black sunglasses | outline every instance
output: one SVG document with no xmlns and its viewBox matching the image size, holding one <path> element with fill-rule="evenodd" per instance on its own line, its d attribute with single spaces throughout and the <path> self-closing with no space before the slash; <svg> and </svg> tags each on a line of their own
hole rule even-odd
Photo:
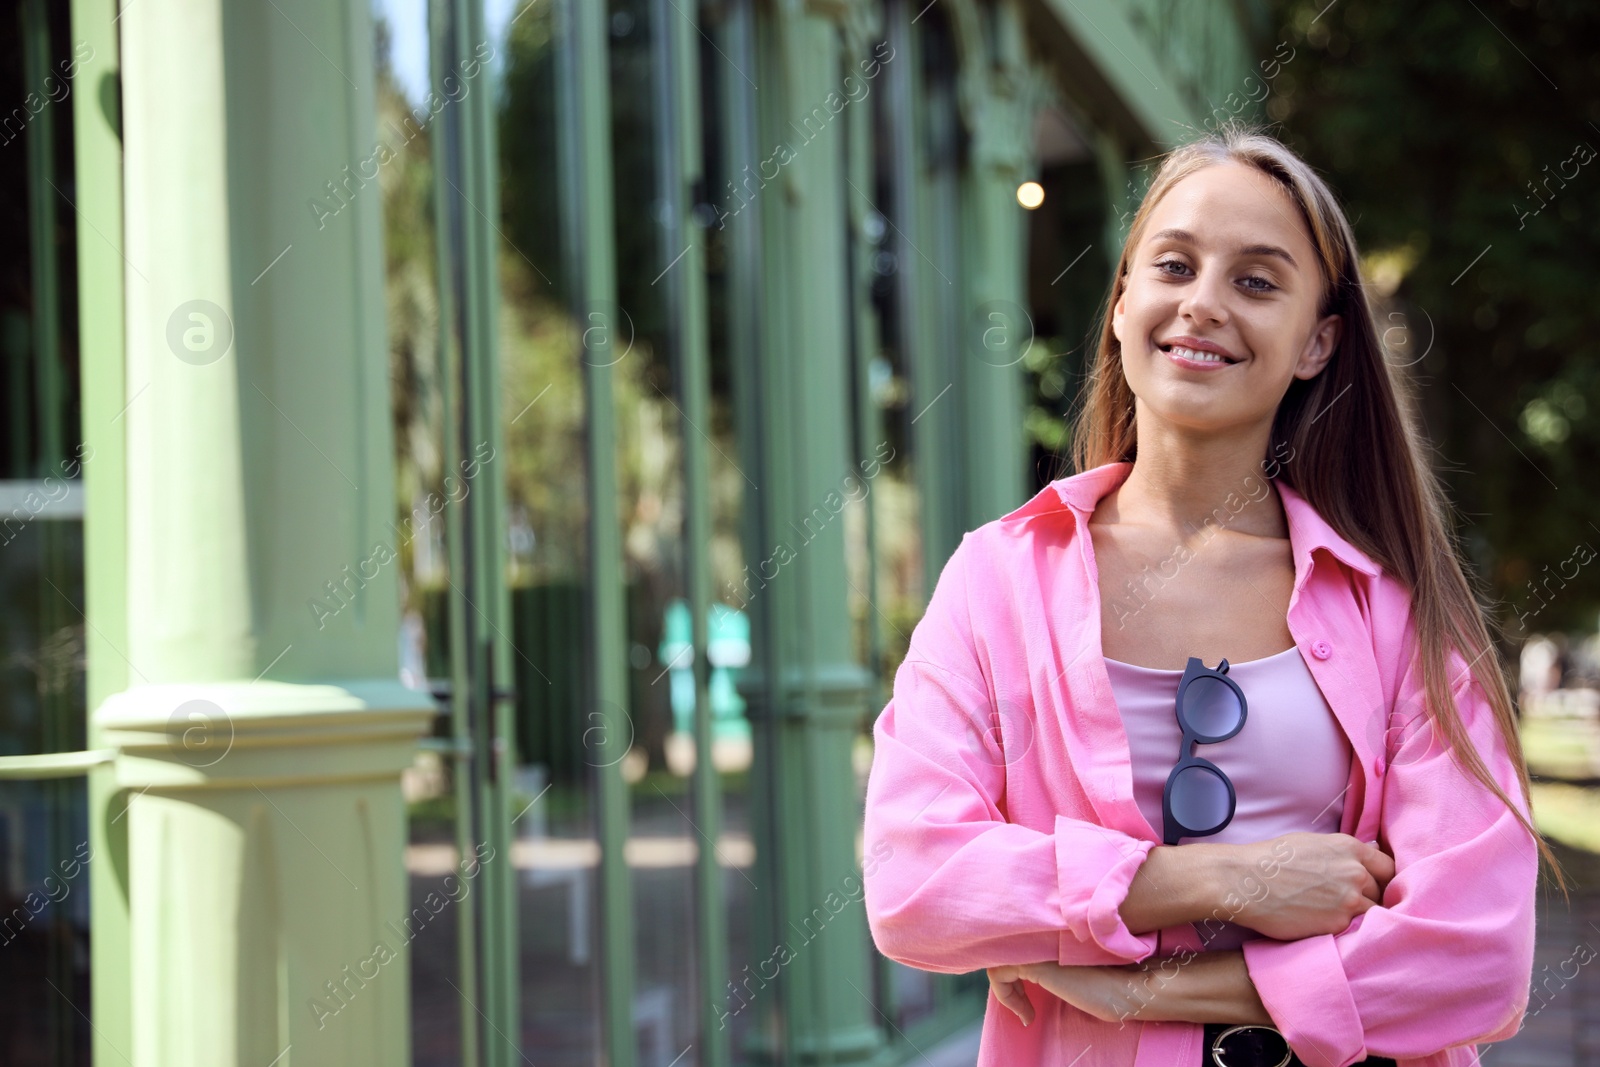
<svg viewBox="0 0 1600 1067">
<path fill-rule="evenodd" d="M 1199 658 L 1190 657 L 1176 694 L 1175 713 L 1183 735 L 1179 761 L 1168 776 L 1163 793 L 1164 844 L 1175 845 L 1180 837 L 1202 837 L 1216 834 L 1229 824 L 1235 812 L 1236 796 L 1233 784 L 1217 765 L 1192 754 L 1194 745 L 1222 742 L 1238 734 L 1246 722 L 1246 700 L 1239 686 L 1226 676 L 1230 665 L 1224 658 L 1216 669 L 1207 668 Z"/>
</svg>

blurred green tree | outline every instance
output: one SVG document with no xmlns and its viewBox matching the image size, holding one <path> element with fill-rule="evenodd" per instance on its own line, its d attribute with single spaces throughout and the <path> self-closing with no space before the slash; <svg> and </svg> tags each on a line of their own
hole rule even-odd
<svg viewBox="0 0 1600 1067">
<path fill-rule="evenodd" d="M 1277 131 L 1327 177 L 1351 214 L 1394 361 L 1409 368 L 1459 516 L 1464 542 L 1504 619 L 1509 640 L 1556 627 L 1594 629 L 1600 585 L 1600 333 L 1594 310 L 1600 294 L 1600 276 L 1588 268 L 1600 253 L 1600 165 L 1593 162 L 1600 147 L 1600 55 L 1590 45 L 1600 27 L 1600 8 L 1580 0 L 1517 0 L 1495 5 L 1363 0 L 1272 0 L 1273 22 L 1305 52 L 1277 78 L 1265 108 Z"/>
<path fill-rule="evenodd" d="M 1459 534 L 1512 644 L 1535 632 L 1596 628 L 1600 597 L 1600 301 L 1600 274 L 1589 268 L 1600 256 L 1600 54 L 1589 45 L 1600 33 L 1600 6 L 1580 0 L 1514 0 L 1494 6 L 1399 0 L 1267 0 L 1254 27 L 1254 55 L 1282 61 L 1284 41 L 1295 51 L 1270 80 L 1260 121 L 1325 176 L 1351 215 L 1379 325 L 1393 362 L 1411 380 L 1457 515 Z M 1085 274 L 1079 286 L 1095 305 L 1060 315 L 1047 309 L 1068 297 L 1043 285 L 1036 262 L 1031 297 L 1045 335 L 1029 365 L 1035 389 L 1030 420 L 1041 481 L 1066 473 L 1043 457 L 1065 446 L 1071 425 L 1060 420 L 1065 398 L 1080 388 L 1104 291 Z M 1052 226 L 1045 241 L 1080 248 L 1098 223 L 1092 216 Z M 1195 135 L 1229 116 L 1223 100 Z"/>
</svg>

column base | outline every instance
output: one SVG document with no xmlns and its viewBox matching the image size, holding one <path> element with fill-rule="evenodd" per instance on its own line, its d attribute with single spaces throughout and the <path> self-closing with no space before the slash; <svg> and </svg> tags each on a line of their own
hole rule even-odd
<svg viewBox="0 0 1600 1067">
<path fill-rule="evenodd" d="M 409 1063 L 409 940 L 471 891 L 477 869 L 453 879 L 458 890 L 413 913 L 403 861 L 407 827 L 398 776 L 435 711 L 431 698 L 391 682 L 301 686 L 275 682 L 145 686 L 114 695 L 94 713 L 104 744 L 117 747 L 117 787 L 133 791 L 125 815 L 127 829 L 134 1067 L 256 1067 L 278 1061 L 292 1045 L 296 1067 L 374 1067 Z"/>
</svg>

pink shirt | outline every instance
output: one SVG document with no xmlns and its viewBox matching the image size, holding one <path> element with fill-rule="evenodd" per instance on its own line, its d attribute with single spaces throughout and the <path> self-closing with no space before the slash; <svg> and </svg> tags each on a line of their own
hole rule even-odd
<svg viewBox="0 0 1600 1067">
<path fill-rule="evenodd" d="M 1245 695 L 1247 710 L 1244 728 L 1228 740 L 1195 746 L 1196 753 L 1226 773 L 1236 789 L 1236 810 L 1230 822 L 1218 833 L 1203 837 L 1181 837 L 1179 844 L 1195 841 L 1234 843 L 1265 841 L 1293 831 L 1339 832 L 1353 751 L 1297 647 L 1261 659 L 1230 663 L 1228 674 Z M 1131 665 L 1108 657 L 1103 659 L 1130 751 L 1134 798 L 1155 839 L 1161 841 L 1163 788 L 1182 748 L 1182 732 L 1175 714 L 1175 696 L 1184 671 Z M 1218 916 L 1197 926 L 1205 950 L 1232 949 L 1262 935 Z"/>
<path fill-rule="evenodd" d="M 1123 481 L 1132 465 L 1118 462 L 1055 481 L 1020 508 L 965 535 L 941 574 L 879 720 L 865 812 L 865 850 L 880 859 L 863 878 L 869 924 L 879 950 L 904 964 L 949 974 L 1052 959 L 1064 964 L 1125 964 L 1202 946 L 1192 923 L 1135 936 L 1118 913 L 1135 873 L 1158 839 L 1135 801 L 1129 750 L 1106 673 L 1100 639 L 1100 603 L 1088 520 L 1100 498 Z M 1513 1035 L 1528 1006 L 1533 956 L 1537 847 L 1504 805 L 1458 766 L 1423 718 L 1406 589 L 1335 532 L 1292 488 L 1275 482 L 1286 514 L 1296 576 L 1286 624 L 1354 752 L 1339 831 L 1382 844 L 1398 867 L 1382 901 L 1339 933 L 1286 942 L 1263 938 L 1243 944 L 1244 961 L 1270 1016 L 1308 1067 L 1342 1067 L 1370 1055 L 1390 1056 L 1411 1067 L 1465 1067 L 1478 1061 L 1474 1044 Z M 1035 1024 L 1026 1028 L 991 996 L 984 1025 L 979 1067 L 1187 1067 L 1200 1061 L 1202 1024 L 1098 1020 L 1053 997 L 1040 994 Z M 1512 761 L 1466 658 L 1454 652 L 1447 661 L 1464 727 L 1499 784 L 1527 817 Z"/>
</svg>

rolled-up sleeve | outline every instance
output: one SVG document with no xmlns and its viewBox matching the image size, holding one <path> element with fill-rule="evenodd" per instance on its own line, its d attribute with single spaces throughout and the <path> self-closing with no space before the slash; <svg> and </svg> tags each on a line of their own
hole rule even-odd
<svg viewBox="0 0 1600 1067">
<path fill-rule="evenodd" d="M 1397 868 L 1380 904 L 1357 917 L 1344 932 L 1289 942 L 1253 940 L 1242 945 L 1248 972 L 1268 1012 L 1298 1056 L 1311 1067 L 1341 1067 L 1369 1056 L 1421 1058 L 1454 1046 L 1505 1039 L 1515 1032 L 1527 1007 L 1532 970 L 1538 853 L 1535 841 L 1505 804 L 1458 762 L 1442 729 L 1418 718 L 1392 753 L 1382 781 L 1382 833 Z M 1468 740 L 1519 812 L 1529 818 L 1516 768 L 1487 697 L 1459 655 L 1451 655 L 1447 669 Z M 1397 706 L 1410 720 L 1422 706 L 1420 669 L 1406 668 L 1399 687 Z"/>
<path fill-rule="evenodd" d="M 1063 964 L 1122 964 L 1145 959 L 1157 948 L 1157 933 L 1133 934 L 1118 912 L 1153 843 L 1087 821 L 1058 816 L 1048 830 L 1010 823 L 1004 812 L 1007 764 L 1027 754 L 1007 748 L 1010 734 L 996 709 L 975 650 L 966 596 L 965 556 L 976 544 L 969 534 L 942 571 L 927 611 L 912 635 L 910 652 L 895 675 L 893 694 L 874 726 L 875 750 L 866 801 L 865 848 L 875 861 L 864 870 L 865 902 L 871 932 L 880 951 L 899 962 L 930 971 L 961 973 L 993 966 L 1054 960 Z"/>
</svg>

